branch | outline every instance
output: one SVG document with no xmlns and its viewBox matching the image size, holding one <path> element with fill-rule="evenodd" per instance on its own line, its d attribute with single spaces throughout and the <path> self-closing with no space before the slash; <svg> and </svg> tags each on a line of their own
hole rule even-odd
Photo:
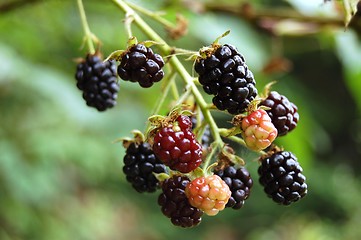
<svg viewBox="0 0 361 240">
<path fill-rule="evenodd" d="M 306 16 L 290 8 L 271 8 L 256 9 L 249 3 L 242 3 L 238 5 L 230 4 L 209 3 L 204 5 L 204 11 L 222 12 L 234 15 L 245 20 L 251 24 L 256 28 L 265 31 L 270 34 L 275 34 L 273 27 L 275 26 L 274 23 L 280 22 L 284 20 L 292 20 L 299 23 L 319 28 L 326 26 L 335 26 L 340 28 L 344 28 L 345 26 L 344 18 L 342 16 L 336 17 L 310 16 Z M 355 21 L 350 23 L 349 27 L 353 29 L 360 34 L 361 30 L 360 22 L 356 23 Z M 268 20 L 268 24 L 264 23 Z"/>
</svg>

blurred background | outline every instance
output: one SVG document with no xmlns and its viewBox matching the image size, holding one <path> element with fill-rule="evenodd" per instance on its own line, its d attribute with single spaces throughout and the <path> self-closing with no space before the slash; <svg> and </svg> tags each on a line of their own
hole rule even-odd
<svg viewBox="0 0 361 240">
<path fill-rule="evenodd" d="M 227 30 L 232 32 L 220 42 L 234 44 L 247 60 L 248 65 L 255 75 L 259 92 L 269 82 L 278 81 L 272 88 L 285 95 L 299 107 L 300 121 L 296 130 L 276 141 L 281 146 L 295 153 L 304 169 L 309 189 L 308 195 L 299 202 L 287 207 L 277 205 L 267 198 L 258 182 L 257 165 L 254 155 L 237 148 L 238 153 L 245 158 L 255 183 L 250 197 L 243 208 L 237 211 L 228 208 L 214 217 L 204 216 L 200 226 L 190 229 L 183 229 L 173 226 L 161 212 L 157 202 L 158 193 L 139 195 L 126 181 L 122 171 L 124 150 L 120 143 L 113 143 L 116 138 L 131 136 L 131 129 L 144 130 L 146 122 L 160 92 L 161 84 L 157 84 L 151 89 L 140 89 L 137 84 L 121 81 L 117 107 L 101 113 L 87 107 L 75 85 L 75 58 L 86 56 L 86 48 L 82 48 L 83 32 L 78 12 L 76 1 L 30 1 L 0 0 L 0 240 L 34 239 L 38 240 L 93 239 L 130 239 L 137 240 L 188 239 L 303 240 L 360 239 L 361 201 L 360 153 L 361 139 L 361 66 L 360 22 L 356 14 L 346 30 L 344 23 L 345 12 L 341 1 L 335 2 L 292 0 L 217 1 L 137 0 L 133 2 L 151 10 L 166 11 L 165 17 L 174 23 L 176 13 L 181 13 L 189 22 L 188 34 L 179 40 L 168 39 L 162 25 L 144 16 L 151 26 L 173 46 L 197 51 L 200 47 L 208 45 L 217 37 Z M 110 1 L 88 1 L 83 2 L 91 30 L 103 43 L 101 49 L 106 57 L 114 50 L 125 49 L 127 38 L 122 21 L 124 14 Z M 228 115 L 215 114 L 219 126 L 230 119 Z M 148 39 L 134 27 L 134 33 L 140 41 Z M 180 57 L 191 73 L 192 63 Z"/>
</svg>

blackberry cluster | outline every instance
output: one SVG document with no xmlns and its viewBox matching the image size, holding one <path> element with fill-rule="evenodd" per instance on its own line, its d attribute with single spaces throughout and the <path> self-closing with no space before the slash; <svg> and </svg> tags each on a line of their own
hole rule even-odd
<svg viewBox="0 0 361 240">
<path fill-rule="evenodd" d="M 259 181 L 264 188 L 264 190 L 270 198 L 271 198 L 277 203 L 284 205 L 288 205 L 292 203 L 297 201 L 302 198 L 307 194 L 307 185 L 305 182 L 306 178 L 302 173 L 303 169 L 299 164 L 295 155 L 290 152 L 286 151 L 281 151 L 275 153 L 272 155 L 263 159 L 260 166 L 258 170 L 260 177 Z"/>
<path fill-rule="evenodd" d="M 232 114 L 236 114 L 243 113 L 252 100 L 254 100 L 257 94 L 257 90 L 255 86 L 256 83 L 252 72 L 248 68 L 243 57 L 236 48 L 231 45 L 226 44 L 221 46 L 220 46 L 210 55 L 205 58 L 198 58 L 194 66 L 195 70 L 199 75 L 199 81 L 203 86 L 204 91 L 208 94 L 215 95 L 212 100 L 214 105 L 220 110 L 226 110 Z"/>
<path fill-rule="evenodd" d="M 291 131 L 296 127 L 299 120 L 299 114 L 297 111 L 297 106 L 291 102 L 284 96 L 275 91 L 271 91 L 266 99 L 259 104 L 271 108 L 268 110 L 266 110 L 272 121 L 272 122 L 278 131 L 278 136 L 286 135 L 287 133 Z"/>
<path fill-rule="evenodd" d="M 164 73 L 162 69 L 164 62 L 162 57 L 158 54 L 153 53 L 152 49 L 145 46 L 141 44 L 136 44 L 128 50 L 125 53 L 122 57 L 121 62 L 117 70 L 119 77 L 125 81 L 138 82 L 140 86 L 144 88 L 148 88 L 152 86 L 154 82 L 158 82 L 164 77 Z"/>
<path fill-rule="evenodd" d="M 99 111 L 103 111 L 116 105 L 117 94 L 119 90 L 119 86 L 117 82 L 116 69 L 115 62 L 111 61 L 103 62 L 99 56 L 95 55 L 88 54 L 84 60 L 80 63 L 77 66 L 75 77 L 77 81 L 77 88 L 83 91 L 83 97 L 87 105 L 91 107 L 95 107 Z"/>
<path fill-rule="evenodd" d="M 237 169 L 233 166 L 228 166 L 223 169 L 215 171 L 215 174 L 222 178 L 222 179 L 229 187 L 232 193 L 232 194 L 225 207 L 230 207 L 234 209 L 239 209 L 244 206 L 245 200 L 250 196 L 250 190 L 253 185 L 253 181 L 249 173 L 246 168 L 239 168 Z"/>
<path fill-rule="evenodd" d="M 158 199 L 158 203 L 161 207 L 162 213 L 169 218 L 174 225 L 184 227 L 192 227 L 198 225 L 201 221 L 201 217 L 203 214 L 203 212 L 197 208 L 191 206 L 185 193 L 185 188 L 191 181 L 185 176 L 174 176 L 166 180 L 162 184 L 162 192 Z"/>
<path fill-rule="evenodd" d="M 144 192 L 154 192 L 159 184 L 159 182 L 153 174 L 154 173 L 161 173 L 166 172 L 166 168 L 154 154 L 149 144 L 144 142 L 138 145 L 134 143 L 130 144 L 126 151 L 126 155 L 124 157 L 124 163 L 123 172 L 125 173 L 127 181 L 130 182 L 135 190 L 141 193 Z"/>
</svg>

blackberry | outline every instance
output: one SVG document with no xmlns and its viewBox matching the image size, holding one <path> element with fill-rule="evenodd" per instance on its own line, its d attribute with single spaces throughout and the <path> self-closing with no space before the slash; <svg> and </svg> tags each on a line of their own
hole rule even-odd
<svg viewBox="0 0 361 240">
<path fill-rule="evenodd" d="M 209 216 L 213 216 L 217 214 L 224 209 L 226 204 L 231 196 L 231 192 L 227 184 L 217 175 L 211 175 L 209 176 L 202 176 L 197 178 L 193 180 L 186 186 L 185 193 L 191 205 L 200 209 Z"/>
<path fill-rule="evenodd" d="M 169 124 L 158 129 L 154 138 L 153 150 L 156 155 L 165 165 L 169 166 L 172 170 L 176 170 L 184 173 L 188 173 L 192 171 L 198 167 L 202 162 L 202 146 L 198 142 L 194 134 L 191 130 L 191 121 L 189 117 L 184 115 L 180 115 L 175 122 Z"/>
<path fill-rule="evenodd" d="M 109 108 L 111 108 L 116 105 L 117 94 L 119 90 L 119 86 L 117 82 L 116 69 L 116 65 L 114 61 L 109 61 L 103 62 L 99 56 L 95 55 L 88 54 L 84 60 L 80 63 L 77 66 L 75 77 L 77 81 L 77 88 L 83 91 L 83 98 L 88 106 L 95 107 L 99 111 L 104 111 Z"/>
<path fill-rule="evenodd" d="M 228 166 L 223 169 L 218 170 L 214 173 L 223 179 L 223 180 L 229 187 L 232 193 L 232 194 L 225 207 L 236 209 L 240 209 L 244 205 L 245 201 L 250 195 L 250 191 L 253 185 L 253 181 L 249 173 L 246 168 L 238 168 L 238 169 L 233 166 Z"/>
<path fill-rule="evenodd" d="M 281 151 L 274 153 L 270 156 L 263 158 L 260 167 L 258 168 L 258 172 L 260 176 L 259 180 L 265 191 L 267 195 L 271 198 L 277 203 L 284 205 L 288 205 L 292 203 L 297 201 L 302 198 L 307 194 L 307 185 L 305 182 L 306 178 L 302 173 L 303 169 L 299 164 L 294 154 L 290 152 L 286 151 Z"/>
<path fill-rule="evenodd" d="M 174 225 L 186 228 L 187 227 L 192 227 L 198 225 L 201 221 L 201 217 L 203 214 L 203 212 L 197 208 L 191 206 L 185 193 L 185 188 L 190 182 L 189 178 L 185 176 L 178 176 L 176 175 L 171 178 L 165 180 L 162 184 L 162 192 L 158 199 L 158 203 L 161 207 L 161 210 L 164 215 L 171 219 L 171 221 Z"/>
<path fill-rule="evenodd" d="M 163 78 L 164 74 L 162 68 L 164 64 L 163 58 L 158 54 L 153 53 L 152 49 L 147 47 L 142 44 L 137 44 L 133 46 L 123 54 L 120 65 L 118 67 L 117 71 L 120 78 L 126 81 L 138 82 L 140 86 L 144 88 L 148 88 L 152 86 L 154 82 L 158 82 Z"/>
<path fill-rule="evenodd" d="M 269 110 L 266 110 L 272 121 L 272 122 L 278 131 L 278 136 L 282 136 L 293 130 L 296 127 L 299 120 L 299 115 L 297 106 L 288 100 L 288 98 L 282 95 L 275 91 L 271 91 L 266 99 L 262 101 L 260 105 L 266 106 L 270 108 Z"/>
<path fill-rule="evenodd" d="M 264 149 L 270 146 L 277 136 L 277 130 L 273 124 L 270 118 L 264 109 L 259 109 L 252 112 L 246 116 L 241 120 L 241 127 L 242 131 L 241 134 L 248 148 L 254 151 L 259 151 Z"/>
<path fill-rule="evenodd" d="M 127 149 L 124 158 L 124 163 L 123 172 L 125 173 L 127 181 L 130 182 L 135 190 L 141 193 L 144 192 L 154 192 L 159 184 L 159 182 L 153 174 L 154 173 L 161 173 L 166 172 L 166 168 L 154 154 L 149 144 L 145 142 L 139 144 L 131 143 Z"/>
<path fill-rule="evenodd" d="M 254 100 L 257 94 L 257 90 L 255 86 L 256 83 L 252 72 L 248 68 L 243 57 L 236 48 L 231 45 L 226 44 L 216 48 L 216 50 L 205 58 L 199 57 L 196 61 L 194 68 L 199 75 L 199 81 L 203 86 L 204 91 L 208 94 L 215 95 L 212 100 L 213 104 L 220 110 L 226 110 L 232 114 L 238 114 L 244 112 L 245 110 L 252 100 Z"/>
</svg>

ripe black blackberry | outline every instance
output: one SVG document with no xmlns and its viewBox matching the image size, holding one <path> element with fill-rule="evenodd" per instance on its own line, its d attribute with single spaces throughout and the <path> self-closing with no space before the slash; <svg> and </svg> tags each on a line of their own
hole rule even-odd
<svg viewBox="0 0 361 240">
<path fill-rule="evenodd" d="M 306 178 L 302 173 L 303 169 L 299 164 L 294 154 L 290 152 L 286 151 L 280 151 L 275 153 L 274 152 L 271 156 L 267 156 L 261 160 L 261 164 L 258 170 L 260 177 L 259 181 L 264 188 L 264 190 L 268 196 L 274 200 L 277 203 L 284 205 L 288 205 L 292 203 L 297 201 L 302 198 L 307 194 L 307 185 L 305 182 Z"/>
<path fill-rule="evenodd" d="M 272 122 L 278 131 L 278 136 L 286 135 L 287 133 L 291 131 L 296 127 L 299 120 L 299 115 L 297 106 L 288 100 L 288 98 L 282 95 L 275 91 L 271 91 L 266 99 L 262 101 L 260 105 L 266 106 L 270 108 L 269 110 L 266 110 L 272 121 Z"/>
<path fill-rule="evenodd" d="M 149 144 L 145 142 L 141 143 L 142 144 L 131 143 L 127 149 L 124 158 L 124 163 L 123 172 L 125 173 L 127 181 L 131 183 L 134 189 L 139 192 L 154 192 L 160 183 L 152 173 L 161 173 L 166 172 L 166 167 L 161 162 L 154 154 Z"/>
<path fill-rule="evenodd" d="M 117 82 L 116 65 L 114 61 L 109 61 L 103 62 L 99 56 L 97 55 L 88 54 L 84 60 L 77 65 L 77 70 L 75 76 L 77 83 L 77 88 L 83 91 L 83 97 L 87 105 L 91 107 L 95 107 L 99 111 L 103 111 L 116 105 L 117 94 L 119 90 L 119 86 Z"/>
<path fill-rule="evenodd" d="M 158 199 L 158 203 L 161 207 L 162 213 L 169 218 L 174 225 L 186 228 L 187 227 L 192 227 L 198 225 L 201 221 L 201 217 L 203 214 L 203 212 L 197 208 L 191 206 L 185 193 L 185 189 L 187 185 L 190 181 L 188 177 L 184 176 L 178 176 L 177 175 L 165 180 L 162 184 L 162 192 Z"/>
<path fill-rule="evenodd" d="M 223 169 L 215 171 L 215 174 L 221 177 L 223 180 L 229 187 L 232 193 L 232 194 L 225 207 L 230 207 L 234 209 L 239 209 L 244 206 L 245 200 L 250 196 L 250 190 L 253 185 L 253 181 L 249 173 L 246 168 L 238 168 L 238 169 L 233 166 L 228 166 Z"/>
<path fill-rule="evenodd" d="M 164 64 L 163 58 L 159 54 L 153 53 L 152 49 L 147 47 L 142 44 L 136 44 L 126 51 L 122 56 L 121 62 L 117 70 L 119 77 L 125 81 L 138 82 L 140 86 L 144 88 L 148 88 L 152 86 L 154 82 L 158 82 L 163 78 L 164 74 L 162 68 Z"/>
<path fill-rule="evenodd" d="M 243 113 L 252 100 L 254 100 L 257 94 L 257 90 L 255 86 L 256 83 L 252 72 L 248 68 L 243 57 L 233 45 L 224 44 L 226 45 L 216 46 L 216 50 L 205 58 L 199 57 L 196 61 L 194 68 L 199 75 L 199 81 L 203 86 L 204 91 L 208 94 L 215 95 L 212 100 L 214 105 L 220 110 L 226 110 L 232 114 L 236 114 Z"/>
</svg>

